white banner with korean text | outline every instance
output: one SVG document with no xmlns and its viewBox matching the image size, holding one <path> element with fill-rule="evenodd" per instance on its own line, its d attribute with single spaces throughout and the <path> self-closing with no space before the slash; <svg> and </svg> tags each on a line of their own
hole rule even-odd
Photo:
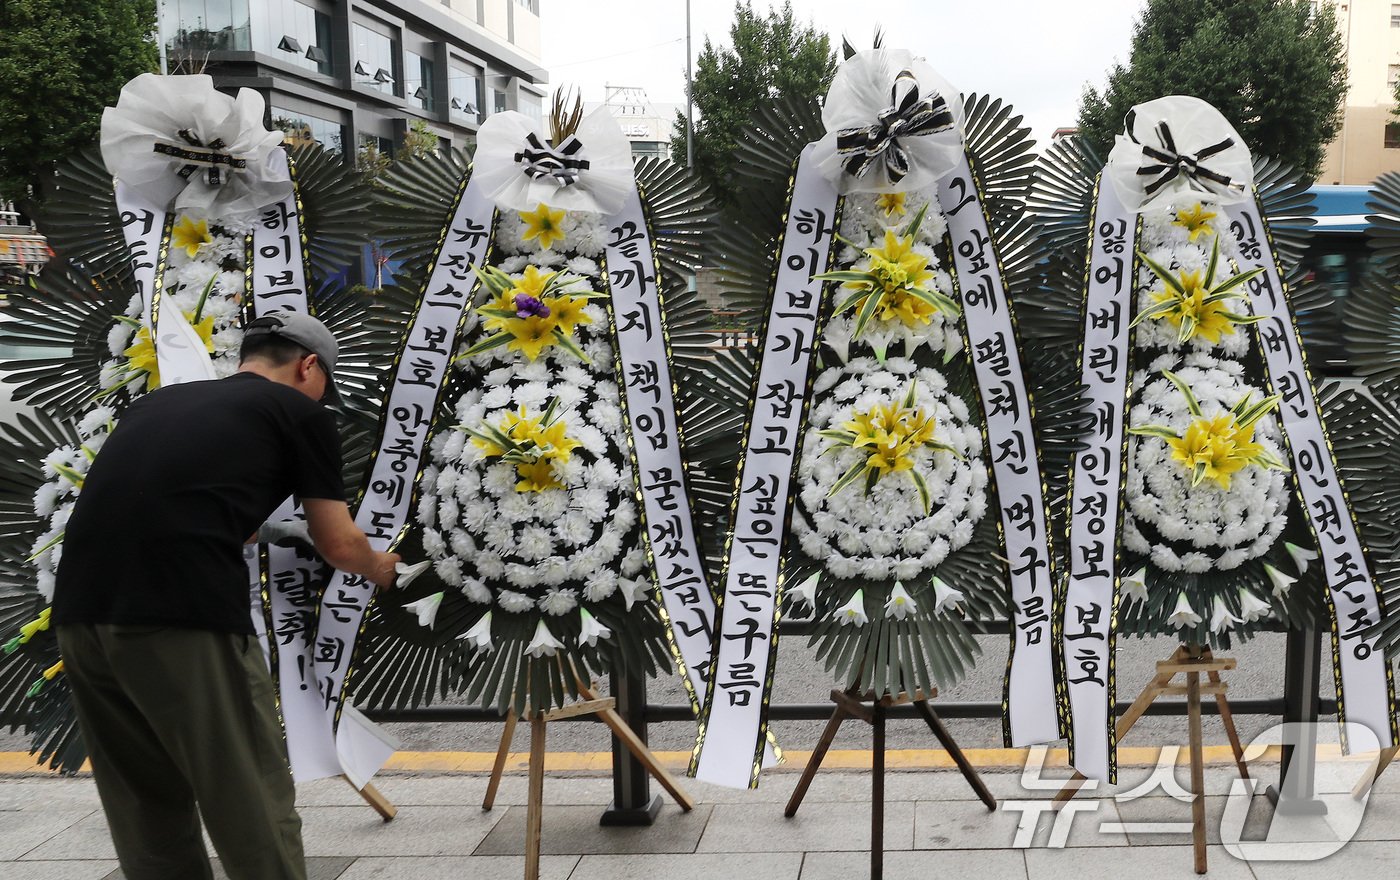
<svg viewBox="0 0 1400 880">
<path fill-rule="evenodd" d="M 1005 686 L 1008 745 L 1019 747 L 1051 741 L 1060 737 L 1059 713 L 1056 697 L 1052 612 L 1054 604 L 1054 575 L 1044 488 L 1032 418 L 1033 405 L 1023 372 L 1011 303 L 1007 297 L 999 257 L 981 197 L 979 184 L 965 154 L 954 169 L 938 182 L 939 203 L 948 223 L 951 256 L 968 340 L 968 351 L 982 405 L 1010 581 L 1012 606 L 1012 643 Z"/>
<path fill-rule="evenodd" d="M 1113 186 L 1099 183 L 1090 233 L 1081 375 L 1092 423 L 1086 447 L 1075 455 L 1071 474 L 1068 583 L 1065 597 L 1062 642 L 1071 725 L 1069 740 L 1072 766 L 1087 778 L 1110 781 L 1115 777 L 1116 721 L 1114 681 L 1112 671 L 1114 636 L 1111 628 L 1120 576 L 1118 550 L 1123 520 L 1126 422 L 1129 398 L 1132 334 L 1130 329 L 1138 217 L 1123 205 Z"/>
<path fill-rule="evenodd" d="M 446 377 L 475 284 L 474 267 L 483 263 L 489 244 L 495 206 L 474 181 L 464 183 L 438 245 L 434 260 L 393 370 L 382 414 L 381 431 L 355 515 L 356 525 L 366 533 L 374 550 L 388 551 L 396 545 L 408 527 L 413 495 L 423 466 L 431 420 Z M 323 709 L 336 733 L 337 747 L 344 753 L 354 750 L 358 726 L 341 724 L 356 639 L 376 588 L 365 578 L 336 570 L 330 577 L 321 600 L 314 651 L 314 673 L 324 695 Z"/>
<path fill-rule="evenodd" d="M 1395 746 L 1397 738 L 1392 670 L 1375 638 L 1364 634 L 1382 619 L 1380 598 L 1320 414 L 1297 327 L 1284 282 L 1280 276 L 1268 230 L 1256 197 L 1224 207 L 1239 250 L 1239 272 L 1262 268 L 1264 272 L 1248 284 L 1252 311 L 1265 319 L 1255 326 L 1272 392 L 1282 395 L 1278 418 L 1290 452 L 1301 503 L 1316 538 L 1330 597 L 1338 708 L 1344 749 L 1350 754 Z"/>
<path fill-rule="evenodd" d="M 676 393 L 669 362 L 670 354 L 656 262 L 639 190 L 632 188 L 618 212 L 604 219 L 609 235 L 605 248 L 605 267 L 616 334 L 620 385 L 629 426 L 635 478 L 642 503 L 643 529 L 675 657 L 680 666 L 693 708 L 697 710 L 706 693 L 706 677 L 709 672 L 715 605 L 706 575 L 693 517 L 680 441 Z"/>
<path fill-rule="evenodd" d="M 735 489 L 731 530 L 727 539 L 718 632 L 708 681 L 709 695 L 704 705 L 690 771 L 698 779 L 737 788 L 755 787 L 767 745 L 767 708 L 771 686 L 781 585 L 781 559 L 793 494 L 793 476 L 800 453 L 802 427 L 822 302 L 823 283 L 811 277 L 826 270 L 833 241 L 839 196 L 811 158 L 814 145 L 808 145 L 799 156 L 780 248 L 772 301 L 763 334 L 761 356 Z"/>
</svg>

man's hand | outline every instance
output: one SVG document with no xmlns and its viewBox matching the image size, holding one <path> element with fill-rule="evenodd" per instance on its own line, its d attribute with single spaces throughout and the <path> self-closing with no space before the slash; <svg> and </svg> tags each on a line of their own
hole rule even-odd
<svg viewBox="0 0 1400 880">
<path fill-rule="evenodd" d="M 397 564 L 401 561 L 401 556 L 396 553 L 375 551 L 375 569 L 373 574 L 366 577 L 381 589 L 392 588 L 398 576 L 396 569 Z"/>
</svg>

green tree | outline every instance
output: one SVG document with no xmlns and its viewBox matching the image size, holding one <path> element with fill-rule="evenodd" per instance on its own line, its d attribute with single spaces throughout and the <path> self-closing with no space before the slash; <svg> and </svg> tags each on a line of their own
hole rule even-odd
<svg viewBox="0 0 1400 880">
<path fill-rule="evenodd" d="M 151 38 L 155 30 L 156 0 L 0 0 L 0 192 L 17 199 L 39 194 L 56 161 L 96 140 L 103 108 L 115 104 L 122 86 L 134 76 L 158 69 L 158 48 Z"/>
<path fill-rule="evenodd" d="M 377 137 L 366 137 L 361 143 L 356 152 L 356 169 L 364 174 L 374 185 L 378 185 L 378 179 L 395 160 L 415 158 L 436 154 L 440 147 L 440 140 L 437 134 L 430 129 L 424 120 L 415 119 L 410 124 L 395 155 L 391 156 L 379 149 Z"/>
<path fill-rule="evenodd" d="M 837 60 L 828 36 L 796 21 L 790 1 L 764 16 L 755 12 L 749 0 L 735 3 L 735 20 L 730 31 L 732 48 L 717 47 L 707 35 L 696 65 L 691 93 L 698 116 L 693 136 L 694 163 L 697 174 L 711 185 L 719 201 L 726 201 L 736 135 L 763 102 L 788 97 L 804 100 L 824 94 L 834 74 Z M 686 118 L 678 112 L 671 140 L 672 159 L 683 164 L 686 160 Z"/>
<path fill-rule="evenodd" d="M 1318 3 L 1315 10 L 1306 0 L 1149 0 L 1133 35 L 1128 65 L 1114 65 L 1103 93 L 1086 86 L 1077 120 L 1082 134 L 1105 156 L 1123 127 L 1124 115 L 1133 105 L 1171 94 L 1194 96 L 1214 104 L 1235 127 L 1254 154 L 1279 158 L 1315 178 L 1320 171 L 1326 145 L 1336 136 L 1341 124 L 1346 83 L 1345 47 L 1331 3 Z"/>
</svg>

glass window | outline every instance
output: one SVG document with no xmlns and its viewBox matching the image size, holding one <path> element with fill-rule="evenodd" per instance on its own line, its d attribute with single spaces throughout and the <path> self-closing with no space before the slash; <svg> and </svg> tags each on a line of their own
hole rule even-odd
<svg viewBox="0 0 1400 880">
<path fill-rule="evenodd" d="M 455 65 L 449 66 L 449 78 L 450 108 L 451 114 L 471 122 L 480 121 L 481 97 L 481 79 L 479 70 Z"/>
<path fill-rule="evenodd" d="M 1393 28 L 1400 27 L 1400 4 L 1391 4 L 1390 21 L 1390 26 Z"/>
<path fill-rule="evenodd" d="M 434 102 L 434 63 L 428 58 L 405 50 L 404 57 L 405 96 L 426 109 L 432 110 Z"/>
<path fill-rule="evenodd" d="M 516 0 L 517 5 L 524 8 L 535 15 L 539 15 L 539 9 L 538 0 Z"/>
<path fill-rule="evenodd" d="M 280 61 L 306 70 L 328 75 L 332 74 L 332 48 L 330 16 L 300 2 L 280 0 L 250 0 L 252 16 L 252 46 L 254 50 L 268 55 Z"/>
<path fill-rule="evenodd" d="M 508 109 L 507 98 L 505 92 L 500 90 L 492 89 L 492 112 L 503 112 Z"/>
<path fill-rule="evenodd" d="M 250 48 L 249 0 L 167 0 L 161 8 L 162 16 L 161 25 L 168 51 L 175 53 L 206 52 L 224 50 L 246 50 Z"/>
<path fill-rule="evenodd" d="M 1397 81 L 1400 81 L 1400 65 L 1394 64 L 1390 64 L 1387 70 L 1387 86 L 1393 91 L 1396 85 Z"/>
<path fill-rule="evenodd" d="M 402 96 L 403 93 L 396 68 L 397 43 L 388 37 L 357 23 L 354 27 L 354 55 L 353 80 L 357 84 L 389 94 Z"/>
<path fill-rule="evenodd" d="M 326 150 L 342 154 L 344 146 L 344 126 L 339 122 L 301 111 L 287 109 L 274 104 L 271 108 L 273 126 L 282 130 L 285 136 L 285 142 L 292 146 L 309 141 L 319 142 Z"/>
<path fill-rule="evenodd" d="M 1384 148 L 1389 149 L 1400 149 L 1400 123 L 1389 123 L 1385 126 L 1384 133 Z"/>
<path fill-rule="evenodd" d="M 542 100 L 539 96 L 521 90 L 518 94 L 518 110 L 523 114 L 538 119 L 542 119 Z"/>
</svg>

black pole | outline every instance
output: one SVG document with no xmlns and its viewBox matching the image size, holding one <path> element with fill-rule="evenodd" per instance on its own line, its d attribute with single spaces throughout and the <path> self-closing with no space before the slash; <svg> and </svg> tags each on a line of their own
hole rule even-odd
<svg viewBox="0 0 1400 880">
<path fill-rule="evenodd" d="M 1326 803 L 1315 798 L 1314 785 L 1317 740 L 1316 727 L 1320 712 L 1321 635 L 1319 630 L 1310 628 L 1302 630 L 1291 630 L 1287 633 L 1284 690 L 1284 722 L 1288 723 L 1281 755 L 1279 785 L 1267 791 L 1278 812 L 1288 815 L 1324 815 L 1327 811 Z"/>
<path fill-rule="evenodd" d="M 649 826 L 653 823 L 662 806 L 661 796 L 650 793 L 650 777 L 645 768 L 617 738 L 612 736 L 613 800 L 600 818 L 600 826 Z M 623 672 L 617 672 L 610 677 L 612 693 L 617 702 L 616 710 L 645 746 L 648 741 L 646 711 L 646 683 L 644 677 L 628 676 Z"/>
</svg>

